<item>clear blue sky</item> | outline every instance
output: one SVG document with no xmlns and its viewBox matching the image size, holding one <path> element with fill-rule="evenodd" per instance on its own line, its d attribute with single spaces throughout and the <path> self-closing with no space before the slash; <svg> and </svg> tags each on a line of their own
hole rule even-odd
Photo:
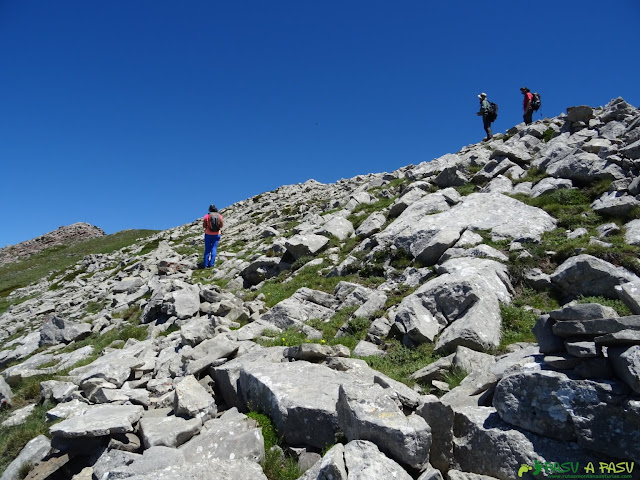
<svg viewBox="0 0 640 480">
<path fill-rule="evenodd" d="M 458 151 L 463 146 L 480 141 L 484 135 L 478 111 L 477 94 L 484 90 L 501 108 L 493 132 L 502 132 L 521 121 L 521 85 L 542 93 L 542 115 L 556 116 L 575 104 L 603 105 L 618 95 L 639 106 L 640 3 L 636 0 L 442 1 L 414 0 L 171 0 L 0 0 L 0 156 L 2 168 L 0 246 L 17 243 L 75 222 L 89 222 L 110 233 L 129 228 L 164 229 L 187 223 L 204 214 L 210 202 L 222 207 L 283 185 L 303 182 L 312 178 L 325 184 L 360 174 L 389 171 Z"/>
</svg>

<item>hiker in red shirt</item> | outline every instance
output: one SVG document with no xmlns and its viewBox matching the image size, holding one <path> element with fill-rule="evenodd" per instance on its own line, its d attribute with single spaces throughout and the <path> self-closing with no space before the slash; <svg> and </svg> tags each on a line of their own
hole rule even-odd
<svg viewBox="0 0 640 480">
<path fill-rule="evenodd" d="M 534 112 L 532 103 L 533 99 L 533 95 L 527 87 L 521 87 L 520 90 L 524 95 L 523 106 L 524 113 L 523 118 L 526 125 L 532 124 L 533 111 Z"/>
<path fill-rule="evenodd" d="M 222 216 L 218 211 L 215 205 L 209 205 L 209 213 L 203 217 L 203 227 L 205 231 L 204 239 L 205 243 L 204 258 L 204 268 L 213 267 L 214 265 L 217 253 L 217 247 L 221 237 L 220 231 L 223 225 L 223 220 Z"/>
</svg>

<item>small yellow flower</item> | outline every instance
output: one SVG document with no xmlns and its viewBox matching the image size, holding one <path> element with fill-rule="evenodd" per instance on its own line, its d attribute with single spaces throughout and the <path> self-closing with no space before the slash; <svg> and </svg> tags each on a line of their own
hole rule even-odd
<svg viewBox="0 0 640 480">
<path fill-rule="evenodd" d="M 321 339 L 321 343 L 323 344 L 327 342 L 323 339 L 322 341 Z"/>
<path fill-rule="evenodd" d="M 287 340 L 283 337 L 282 340 L 284 342 Z"/>
</svg>

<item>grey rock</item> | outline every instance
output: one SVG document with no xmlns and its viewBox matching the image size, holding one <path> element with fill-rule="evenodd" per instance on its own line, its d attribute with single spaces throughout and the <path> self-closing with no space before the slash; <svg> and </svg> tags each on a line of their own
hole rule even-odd
<svg viewBox="0 0 640 480">
<path fill-rule="evenodd" d="M 101 379 L 113 384 L 118 388 L 130 377 L 132 369 L 143 366 L 146 362 L 139 359 L 130 354 L 120 351 L 116 351 L 104 355 L 88 365 L 70 370 L 69 375 L 73 377 L 76 384 L 80 385 L 91 379 Z"/>
<path fill-rule="evenodd" d="M 133 425 L 138 422 L 142 415 L 144 410 L 142 406 L 124 405 L 120 406 L 114 405 L 99 405 L 88 407 L 84 414 L 67 419 L 51 427 L 50 432 L 53 436 L 57 436 L 69 438 L 88 437 L 94 437 L 108 435 L 115 433 L 125 433 L 133 431 Z"/>
<path fill-rule="evenodd" d="M 156 446 L 146 450 L 143 455 L 139 456 L 129 466 L 116 467 L 103 474 L 102 480 L 128 479 L 133 480 L 174 480 L 178 478 L 185 480 L 212 480 L 233 478 L 237 480 L 265 480 L 267 479 L 258 463 L 243 459 L 235 460 L 214 458 L 195 462 L 187 462 L 183 451 L 172 448 L 160 446 Z"/>
<path fill-rule="evenodd" d="M 338 443 L 329 450 L 322 459 L 305 472 L 298 480 L 348 480 L 348 475 L 346 470 L 344 454 L 345 451 L 344 444 Z"/>
<path fill-rule="evenodd" d="M 419 469 L 428 463 L 429 451 L 431 440 L 431 429 L 425 420 L 418 415 L 405 416 L 398 406 L 385 390 L 377 385 L 364 388 L 341 385 L 337 406 L 339 424 L 348 441 L 356 439 L 368 440 L 376 444 L 379 449 L 391 458 L 400 463 Z"/>
<path fill-rule="evenodd" d="M 31 464 L 32 465 L 44 459 L 51 452 L 51 442 L 45 435 L 39 435 L 28 442 L 20 452 L 16 458 L 10 462 L 0 477 L 0 480 L 18 480 L 25 477 L 20 476 L 22 466 Z"/>
<path fill-rule="evenodd" d="M 307 343 L 297 346 L 289 347 L 285 350 L 284 355 L 285 357 L 299 360 L 303 360 L 316 363 L 324 360 L 328 357 L 349 357 L 350 355 L 349 349 L 343 345 L 337 345 L 333 346 L 314 343 Z"/>
<path fill-rule="evenodd" d="M 639 315 L 640 313 L 640 279 L 635 281 L 629 282 L 615 287 L 616 292 L 618 296 L 629 308 L 634 314 Z"/>
<path fill-rule="evenodd" d="M 238 386 L 244 405 L 251 405 L 253 409 L 263 411 L 269 415 L 278 431 L 289 444 L 305 444 L 320 448 L 333 441 L 338 428 L 336 405 L 338 398 L 338 389 L 341 383 L 350 382 L 351 377 L 344 373 L 331 370 L 323 366 L 302 361 L 288 363 L 254 363 L 245 365 L 239 374 Z"/>
<path fill-rule="evenodd" d="M 529 286 L 537 290 L 543 290 L 552 287 L 550 275 L 546 274 L 539 268 L 535 268 L 524 271 L 524 278 Z"/>
<path fill-rule="evenodd" d="M 91 334 L 91 325 L 86 323 L 77 323 L 66 321 L 52 314 L 48 314 L 45 318 L 41 331 L 40 346 L 51 345 L 55 345 L 61 343 L 69 343 L 75 340 L 82 340 Z"/>
<path fill-rule="evenodd" d="M 514 162 L 522 164 L 527 164 L 531 162 L 532 158 L 528 151 L 520 145 L 516 145 L 510 146 L 505 144 L 501 144 L 496 147 L 490 158 L 505 157 Z"/>
<path fill-rule="evenodd" d="M 625 225 L 625 235 L 624 237 L 626 242 L 631 245 L 636 245 L 636 246 L 640 245 L 640 219 L 636 219 L 629 222 Z"/>
<path fill-rule="evenodd" d="M 633 159 L 640 159 L 640 140 L 620 149 L 620 152 L 628 158 Z"/>
<path fill-rule="evenodd" d="M 552 282 L 571 294 L 589 296 L 604 296 L 612 299 L 617 297 L 615 286 L 638 279 L 637 277 L 621 267 L 616 267 L 608 262 L 589 255 L 582 254 L 567 259 L 551 276 Z"/>
<path fill-rule="evenodd" d="M 457 346 L 452 362 L 452 367 L 457 368 L 469 374 L 478 369 L 482 370 L 493 365 L 496 361 L 494 356 L 473 350 L 463 346 Z"/>
<path fill-rule="evenodd" d="M 582 183 L 590 183 L 599 180 L 618 180 L 625 177 L 624 171 L 617 165 L 602 159 L 597 155 L 592 153 L 582 152 L 580 153 L 570 154 L 558 161 L 550 164 L 545 170 L 553 177 L 569 179 L 575 182 Z"/>
<path fill-rule="evenodd" d="M 343 241 L 350 237 L 354 232 L 353 224 L 348 220 L 343 217 L 334 214 L 316 233 L 322 235 L 332 235 Z"/>
<path fill-rule="evenodd" d="M 582 106 L 567 107 L 567 121 L 572 123 L 581 122 L 588 124 L 590 119 L 594 118 L 594 113 L 593 108 L 589 106 L 584 105 Z"/>
<path fill-rule="evenodd" d="M 599 346 L 618 346 L 622 345 L 627 346 L 636 345 L 640 344 L 640 331 L 638 330 L 629 329 L 596 337 L 594 339 L 595 344 Z"/>
<path fill-rule="evenodd" d="M 623 216 L 631 210 L 640 206 L 640 201 L 631 195 L 621 194 L 615 192 L 607 193 L 609 192 L 603 194 L 600 198 L 594 201 L 591 205 L 592 208 L 595 212 L 607 215 L 619 216 Z"/>
<path fill-rule="evenodd" d="M 566 341 L 565 343 L 566 349 L 568 354 L 574 357 L 583 358 L 591 358 L 599 356 L 602 350 L 597 346 L 595 342 L 583 341 Z"/>
<path fill-rule="evenodd" d="M 395 238 L 395 242 L 396 246 L 403 249 L 409 253 L 419 262 L 425 266 L 430 266 L 435 264 L 445 251 L 456 243 L 460 239 L 461 229 L 455 228 L 444 228 L 432 230 L 422 230 L 408 236 L 401 235 Z"/>
<path fill-rule="evenodd" d="M 13 396 L 12 391 L 9 385 L 5 382 L 4 377 L 0 376 L 0 408 L 11 407 L 12 403 Z"/>
<path fill-rule="evenodd" d="M 213 458 L 224 459 L 244 459 L 256 462 L 261 462 L 265 459 L 264 440 L 261 429 L 254 420 L 238 412 L 236 408 L 227 411 L 219 418 L 209 420 L 203 427 L 200 433 L 184 444 L 180 448 L 183 452 L 187 462 L 196 462 Z"/>
<path fill-rule="evenodd" d="M 357 345 L 353 351 L 353 356 L 358 357 L 381 356 L 385 355 L 384 351 L 379 349 L 376 344 L 361 340 Z"/>
<path fill-rule="evenodd" d="M 469 180 L 466 175 L 462 172 L 457 168 L 457 167 L 454 166 L 445 168 L 440 174 L 438 174 L 434 180 L 435 184 L 442 188 L 461 186 L 469 182 Z"/>
<path fill-rule="evenodd" d="M 36 406 L 35 404 L 30 404 L 18 409 L 14 410 L 9 417 L 2 422 L 0 426 L 5 427 L 10 427 L 20 425 L 26 423 L 27 419 L 33 412 Z"/>
<path fill-rule="evenodd" d="M 162 307 L 166 309 L 168 315 L 177 317 L 179 319 L 188 319 L 196 315 L 200 308 L 200 293 L 198 287 L 181 282 L 180 286 L 183 287 L 168 294 L 165 305 Z"/>
<path fill-rule="evenodd" d="M 640 410 L 638 402 L 631 400 L 625 395 L 626 391 L 621 385 L 611 382 L 598 382 L 586 380 L 573 380 L 560 372 L 540 371 L 510 375 L 504 378 L 498 383 L 494 397 L 494 404 L 503 420 L 531 431 L 550 437 L 567 441 L 575 438 L 579 445 L 603 454 L 619 458 L 637 458 L 640 453 L 639 441 Z"/>
<path fill-rule="evenodd" d="M 216 335 L 215 328 L 215 319 L 197 318 L 189 321 L 180 327 L 180 332 L 182 343 L 186 345 L 195 346 L 201 343 L 205 340 L 213 337 Z"/>
<path fill-rule="evenodd" d="M 617 234 L 620 232 L 620 228 L 617 224 L 613 223 L 609 223 L 607 224 L 601 225 L 597 227 L 597 231 L 600 238 L 601 238 Z"/>
<path fill-rule="evenodd" d="M 103 452 L 93 466 L 93 471 L 96 478 L 101 479 L 113 469 L 125 467 L 129 465 L 142 456 L 138 454 L 119 450 L 110 450 L 108 449 Z"/>
<path fill-rule="evenodd" d="M 556 321 L 551 319 L 549 315 L 541 315 L 538 319 L 533 329 L 532 330 L 536 338 L 537 344 L 538 342 L 540 352 L 545 354 L 556 353 L 565 351 L 565 346 L 563 338 L 555 335 L 552 328 Z"/>
<path fill-rule="evenodd" d="M 607 349 L 610 361 L 617 376 L 633 389 L 636 393 L 640 393 L 640 345 L 635 345 L 628 347 L 616 347 Z"/>
<path fill-rule="evenodd" d="M 582 320 L 602 318 L 614 318 L 618 317 L 616 310 L 611 307 L 605 306 L 595 303 L 586 303 L 584 304 L 569 304 L 560 309 L 554 310 L 549 312 L 550 319 L 559 320 Z"/>
<path fill-rule="evenodd" d="M 313 256 L 318 253 L 328 245 L 329 239 L 325 236 L 313 234 L 298 234 L 291 238 L 285 243 L 285 247 L 290 254 L 296 259 L 306 256 Z"/>
<path fill-rule="evenodd" d="M 257 285 L 265 280 L 276 276 L 284 270 L 290 268 L 290 264 L 283 262 L 280 258 L 269 256 L 262 256 L 252 262 L 238 273 L 248 285 Z"/>
<path fill-rule="evenodd" d="M 202 422 L 200 418 L 195 418 L 187 419 L 170 415 L 172 416 L 146 416 L 141 419 L 139 423 L 140 436 L 146 449 L 156 446 L 178 447 L 186 442 L 199 432 L 202 426 Z"/>
<path fill-rule="evenodd" d="M 543 360 L 546 366 L 550 367 L 555 370 L 569 370 L 574 368 L 581 363 L 581 359 L 569 354 L 557 354 L 555 355 L 546 355 Z"/>
<path fill-rule="evenodd" d="M 538 197 L 543 194 L 561 189 L 573 188 L 572 180 L 557 178 L 544 178 L 537 183 L 532 189 L 531 193 L 531 197 L 534 198 Z"/>
<path fill-rule="evenodd" d="M 522 465 L 535 465 L 535 463 L 555 462 L 560 458 L 570 458 L 582 466 L 592 461 L 596 465 L 606 457 L 602 454 L 589 452 L 582 449 L 575 443 L 562 441 L 544 437 L 513 427 L 501 420 L 494 408 L 480 407 L 456 408 L 453 425 L 455 442 L 454 451 L 457 469 L 506 480 L 515 478 Z M 530 472 L 523 472 L 522 478 L 529 480 L 537 478 Z M 478 455 L 478 451 L 482 451 L 484 455 Z"/>
<path fill-rule="evenodd" d="M 374 478 L 391 478 L 399 480 L 411 480 L 411 476 L 398 464 L 381 453 L 378 448 L 374 443 L 363 440 L 355 440 L 346 444 L 344 453 L 345 465 L 349 480 L 368 480 Z"/>
<path fill-rule="evenodd" d="M 383 226 L 386 222 L 386 216 L 381 212 L 374 212 L 356 229 L 355 233 L 358 237 L 363 238 L 368 238 L 381 230 Z"/>
<path fill-rule="evenodd" d="M 418 203 L 426 195 L 425 192 L 419 189 L 411 189 L 400 197 L 390 206 L 389 213 L 390 217 L 396 217 L 398 216 L 411 206 Z M 443 197 L 439 196 L 439 197 L 428 196 L 430 208 L 435 208 L 439 211 L 447 210 L 450 207 Z M 437 198 L 439 205 L 434 205 L 433 198 Z"/>
<path fill-rule="evenodd" d="M 520 241 L 539 241 L 542 234 L 546 231 L 555 229 L 556 221 L 545 212 L 537 208 L 528 206 L 517 200 L 495 193 L 488 194 L 482 193 L 474 193 L 463 198 L 461 203 L 457 204 L 448 211 L 443 213 L 428 215 L 421 214 L 413 215 L 407 210 L 382 232 L 376 236 L 381 244 L 390 243 L 400 236 L 410 238 L 420 232 L 438 230 L 444 228 L 466 230 L 481 230 L 490 231 L 494 239 L 514 239 Z"/>
<path fill-rule="evenodd" d="M 629 329 L 640 330 L 640 316 L 630 316 L 626 317 L 583 320 L 570 320 L 558 322 L 552 326 L 554 334 L 563 337 L 581 337 L 588 336 L 592 337 L 605 335 L 615 333 Z"/>
<path fill-rule="evenodd" d="M 214 416 L 217 412 L 215 400 L 196 379 L 193 375 L 188 375 L 175 385 L 175 391 L 174 410 L 176 414 L 194 418 L 198 418 L 205 421 Z"/>
<path fill-rule="evenodd" d="M 328 319 L 335 313 L 333 308 L 337 306 L 337 301 L 334 297 L 323 292 L 316 291 L 303 287 L 297 291 L 290 297 L 278 303 L 266 313 L 261 316 L 261 320 L 283 329 L 306 322 L 313 319 Z"/>
</svg>

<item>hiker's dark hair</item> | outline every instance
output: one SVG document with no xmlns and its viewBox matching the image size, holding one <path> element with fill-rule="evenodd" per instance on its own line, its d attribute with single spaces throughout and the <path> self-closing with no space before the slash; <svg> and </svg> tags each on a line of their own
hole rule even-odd
<svg viewBox="0 0 640 480">
<path fill-rule="evenodd" d="M 209 212 L 217 212 L 218 210 L 214 204 L 211 204 L 209 207 Z"/>
</svg>

